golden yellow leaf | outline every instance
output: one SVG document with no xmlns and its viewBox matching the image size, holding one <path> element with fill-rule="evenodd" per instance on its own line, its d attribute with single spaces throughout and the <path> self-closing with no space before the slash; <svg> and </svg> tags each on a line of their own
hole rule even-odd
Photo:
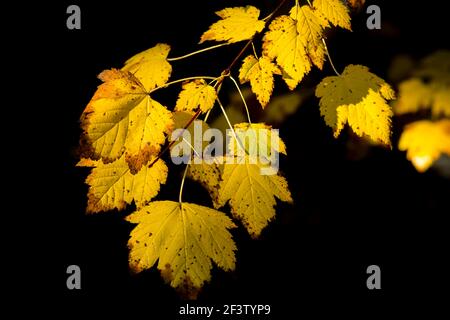
<svg viewBox="0 0 450 320">
<path fill-rule="evenodd" d="M 442 120 L 434 122 L 426 120 L 417 121 L 407 125 L 402 133 L 399 142 L 399 150 L 407 151 L 407 159 L 411 161 L 418 172 L 425 172 L 442 154 L 446 154 L 450 156 L 450 119 L 442 119 Z"/>
<path fill-rule="evenodd" d="M 167 177 L 168 169 L 164 162 L 160 159 L 155 162 L 151 167 L 143 166 L 139 172 L 132 174 L 128 165 L 123 156 L 119 159 L 109 164 L 104 164 L 100 161 L 93 163 L 85 162 L 82 164 L 94 165 L 91 174 L 87 177 L 86 182 L 89 186 L 87 213 L 94 213 L 116 209 L 121 210 L 125 208 L 126 204 L 130 204 L 133 200 L 138 208 L 142 207 L 158 194 L 160 189 L 160 185 L 165 183 Z"/>
<path fill-rule="evenodd" d="M 204 113 L 210 110 L 213 106 L 217 97 L 217 93 L 214 87 L 207 84 L 205 80 L 201 79 L 196 80 L 184 83 L 181 91 L 177 100 L 175 110 L 178 111 L 197 111 L 198 107 Z"/>
<path fill-rule="evenodd" d="M 82 117 L 82 126 L 84 133 L 84 145 L 83 156 L 88 158 L 97 159 L 101 158 L 105 163 L 118 159 L 124 152 L 131 169 L 136 172 L 155 154 L 159 152 L 161 146 L 164 142 L 166 135 L 172 130 L 173 120 L 170 111 L 149 96 L 145 89 L 136 77 L 129 72 L 114 69 L 104 71 L 98 76 L 104 83 L 99 86 L 96 92 L 84 111 Z"/>
<path fill-rule="evenodd" d="M 135 212 L 126 218 L 129 222 L 137 224 L 131 233 L 128 245 L 130 249 L 129 260 L 130 266 L 133 271 L 138 272 L 152 267 L 158 261 L 157 267 L 166 281 L 190 298 L 195 298 L 198 291 L 211 277 L 212 261 L 219 267 L 226 271 L 235 270 L 235 254 L 236 246 L 228 229 L 236 227 L 224 213 L 197 204 L 183 203 L 180 207 L 180 203 L 171 201 L 159 201 L 150 203 L 145 207 Z"/>
<path fill-rule="evenodd" d="M 252 165 L 252 160 L 249 156 L 245 156 L 244 160 L 239 163 L 235 163 L 225 162 L 219 192 L 219 198 L 217 204 L 220 208 L 229 200 L 231 211 L 234 217 L 242 221 L 251 236 L 255 238 L 259 236 L 261 232 L 275 216 L 275 211 L 274 207 L 276 203 L 275 197 L 286 202 L 292 202 L 292 198 L 285 178 L 277 174 L 271 175 L 261 175 L 261 169 L 265 166 L 258 162 Z"/>
<path fill-rule="evenodd" d="M 172 68 L 167 59 L 170 49 L 170 45 L 160 43 L 155 46 L 136 55 L 127 60 L 122 70 L 131 72 L 143 85 L 148 92 L 156 87 L 164 85 L 168 80 L 171 74 Z"/>
<path fill-rule="evenodd" d="M 263 52 L 271 59 L 275 59 L 276 63 L 287 75 L 282 77 L 292 91 L 311 69 L 312 63 L 322 70 L 324 61 L 325 49 L 322 40 L 324 27 L 328 26 L 328 22 L 321 13 L 316 10 L 311 9 L 307 4 L 302 6 L 294 6 L 290 11 L 290 16 L 283 15 L 274 19 L 270 25 L 263 39 Z"/>
<path fill-rule="evenodd" d="M 367 67 L 359 65 L 348 65 L 345 69 L 341 76 L 333 76 L 324 78 L 316 89 L 316 96 L 320 98 L 320 111 L 325 120 L 326 124 L 332 128 L 334 132 L 334 136 L 337 137 L 347 122 L 354 132 L 359 136 L 367 135 L 376 142 L 380 142 L 390 146 L 391 121 L 392 113 L 391 107 L 387 104 L 386 100 L 393 99 L 395 95 L 394 92 L 384 80 L 369 72 Z"/>
<path fill-rule="evenodd" d="M 257 59 L 253 56 L 249 55 L 244 60 L 239 72 L 239 77 L 241 84 L 249 81 L 253 92 L 256 94 L 258 100 L 264 109 L 269 101 L 273 91 L 274 85 L 274 74 L 280 74 L 280 72 L 276 65 L 271 62 L 269 58 L 263 55 L 261 58 Z"/>
<path fill-rule="evenodd" d="M 325 17 L 329 22 L 335 26 L 339 26 L 345 29 L 351 30 L 349 11 L 347 7 L 343 4 L 341 0 L 314 0 L 313 7 Z"/>
<path fill-rule="evenodd" d="M 211 25 L 207 31 L 201 36 L 200 43 L 208 40 L 221 41 L 226 41 L 229 43 L 233 43 L 251 39 L 255 33 L 260 32 L 264 29 L 265 22 L 258 19 L 260 12 L 255 6 L 247 6 L 243 7 L 226 8 L 215 13 L 222 19 Z"/>
</svg>

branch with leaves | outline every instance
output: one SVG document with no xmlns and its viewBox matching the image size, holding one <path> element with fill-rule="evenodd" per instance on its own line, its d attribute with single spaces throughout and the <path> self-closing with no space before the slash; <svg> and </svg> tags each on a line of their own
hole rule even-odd
<svg viewBox="0 0 450 320">
<path fill-rule="evenodd" d="M 283 0 L 264 18 L 260 19 L 260 10 L 253 6 L 227 8 L 215 13 L 220 17 L 200 38 L 200 43 L 219 40 L 219 44 L 177 57 L 169 57 L 170 45 L 159 44 L 128 59 L 122 68 L 103 71 L 98 77 L 103 81 L 82 114 L 81 123 L 83 134 L 81 141 L 82 158 L 77 165 L 93 168 L 86 181 L 89 186 L 87 212 L 94 213 L 116 209 L 121 210 L 134 203 L 137 210 L 125 219 L 137 225 L 132 232 L 128 245 L 130 249 L 130 267 L 137 272 L 150 268 L 156 264 L 165 280 L 189 297 L 195 297 L 198 291 L 209 278 L 213 262 L 224 270 L 234 270 L 236 246 L 229 230 L 236 227 L 232 219 L 218 209 L 229 203 L 232 218 L 242 223 L 253 238 L 257 238 L 275 215 L 276 199 L 289 203 L 293 202 L 286 178 L 278 174 L 262 175 L 263 163 L 253 162 L 241 135 L 246 130 L 267 130 L 271 127 L 263 123 L 252 123 L 251 116 L 239 84 L 249 83 L 263 110 L 271 99 L 276 77 L 281 77 L 291 91 L 295 89 L 314 66 L 322 70 L 327 56 L 337 76 L 325 77 L 316 88 L 321 114 L 337 138 L 346 122 L 360 136 L 366 135 L 383 144 L 390 145 L 391 110 L 386 101 L 395 97 L 392 89 L 381 79 L 369 72 L 367 67 L 350 65 L 340 74 L 332 63 L 325 40 L 325 30 L 334 26 L 351 30 L 348 7 L 339 0 L 316 0 L 302 4 L 294 0 L 287 12 L 280 14 L 290 2 Z M 217 159 L 210 163 L 188 164 L 182 177 L 178 201 L 154 200 L 167 178 L 169 168 L 164 158 L 166 151 L 174 149 L 175 143 L 167 141 L 170 134 L 177 128 L 192 130 L 193 121 L 204 115 L 202 125 L 206 126 L 211 110 L 218 105 L 231 129 L 233 146 L 245 150 L 244 161 L 224 162 Z M 220 75 L 194 76 L 169 81 L 174 63 L 243 41 L 247 42 Z M 230 80 L 243 100 L 248 123 L 231 123 L 220 100 L 220 90 L 224 80 Z M 182 202 L 182 192 L 187 177 L 199 182 L 209 191 L 214 209 L 197 204 Z M 170 109 L 153 98 L 153 92 L 178 84 L 182 85 L 174 107 Z M 286 147 L 280 138 L 276 152 L 286 155 Z M 177 143 L 187 143 L 195 156 L 202 152 L 185 140 Z M 255 40 L 261 40 L 262 45 L 259 49 Z"/>
</svg>

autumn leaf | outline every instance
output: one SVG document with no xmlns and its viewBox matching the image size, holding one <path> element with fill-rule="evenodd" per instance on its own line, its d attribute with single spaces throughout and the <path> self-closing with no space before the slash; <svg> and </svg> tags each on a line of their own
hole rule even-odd
<svg viewBox="0 0 450 320">
<path fill-rule="evenodd" d="M 214 204 L 216 208 L 223 206 L 228 200 L 230 205 L 233 216 L 242 221 L 245 226 L 252 237 L 257 238 L 261 232 L 275 216 L 275 212 L 276 198 L 286 202 L 292 202 L 292 198 L 285 178 L 273 171 L 269 174 L 263 174 L 261 173 L 270 169 L 268 165 L 252 154 L 244 154 L 243 156 L 237 154 L 224 160 L 223 170 L 218 192 L 219 196 L 218 200 Z M 253 124 L 243 123 L 235 126 L 236 133 L 243 145 L 248 146 L 244 136 L 241 130 L 252 128 L 256 130 L 271 128 L 263 124 Z M 285 147 L 283 142 L 279 139 L 277 151 L 285 153 Z M 238 144 L 233 140 L 229 141 L 228 149 L 231 150 Z M 268 144 L 270 140 L 266 140 L 266 145 L 259 144 L 259 148 L 270 148 Z"/>
<path fill-rule="evenodd" d="M 131 233 L 128 245 L 130 249 L 129 260 L 130 266 L 133 271 L 138 272 L 150 268 L 157 263 L 157 267 L 166 281 L 190 298 L 195 298 L 198 291 L 211 277 L 212 261 L 219 267 L 226 271 L 235 270 L 235 253 L 236 247 L 231 235 L 228 230 L 235 227 L 233 223 L 225 214 L 207 207 L 189 203 L 181 203 L 170 201 L 158 201 L 151 203 L 127 217 L 126 220 L 137 225 Z"/>
<path fill-rule="evenodd" d="M 418 172 L 424 172 L 443 154 L 450 156 L 450 119 L 442 119 L 442 120 L 434 122 L 426 120 L 417 121 L 407 125 L 402 133 L 399 142 L 399 150 L 403 151 L 407 151 L 407 159 L 411 161 Z"/>
<path fill-rule="evenodd" d="M 105 163 L 114 161 L 124 153 L 131 169 L 136 172 L 155 154 L 159 152 L 167 134 L 172 130 L 173 124 L 171 113 L 162 105 L 150 97 L 143 86 L 135 76 L 129 72 L 114 69 L 104 71 L 98 76 L 104 83 L 100 85 L 82 115 L 82 126 L 84 133 L 84 144 L 83 157 L 97 159 L 101 158 Z"/>
<path fill-rule="evenodd" d="M 274 74 L 281 74 L 276 65 L 272 63 L 268 57 L 264 56 L 258 59 L 251 55 L 249 55 L 244 60 L 239 72 L 239 77 L 241 84 L 245 83 L 249 81 L 253 92 L 256 94 L 258 100 L 263 108 L 268 104 L 274 88 Z"/>
<path fill-rule="evenodd" d="M 328 26 L 328 21 L 317 11 L 312 9 L 307 5 L 302 6 L 294 6 L 290 11 L 290 16 L 283 15 L 274 19 L 270 25 L 263 39 L 263 52 L 271 59 L 275 59 L 276 63 L 286 74 L 283 78 L 291 90 L 295 89 L 305 75 L 310 71 L 313 64 L 322 69 L 324 61 L 325 49 L 322 40 L 324 27 Z"/>
<path fill-rule="evenodd" d="M 221 41 L 226 41 L 229 43 L 233 43 L 251 39 L 255 33 L 262 31 L 265 25 L 264 21 L 258 19 L 260 12 L 256 7 L 250 6 L 244 7 L 226 8 L 215 13 L 222 19 L 211 25 L 207 31 L 201 36 L 200 43 L 208 40 Z"/>
<path fill-rule="evenodd" d="M 351 30 L 350 18 L 348 8 L 343 4 L 341 0 L 314 0 L 313 7 L 325 17 L 329 22 L 335 26 L 339 26 L 347 30 Z"/>
<path fill-rule="evenodd" d="M 386 100 L 394 99 L 394 92 L 384 80 L 369 72 L 367 67 L 359 65 L 349 65 L 345 69 L 341 76 L 333 76 L 324 78 L 316 89 L 316 96 L 320 98 L 320 113 L 324 117 L 326 124 L 333 129 L 335 138 L 339 135 L 346 122 L 358 136 L 368 135 L 374 141 L 383 143 L 390 146 L 391 121 L 392 111 Z"/>
<path fill-rule="evenodd" d="M 257 238 L 261 232 L 275 216 L 275 211 L 274 207 L 276 204 L 275 197 L 286 202 L 292 202 L 292 198 L 285 178 L 279 175 L 261 175 L 261 169 L 265 166 L 260 163 L 252 164 L 252 159 L 247 156 L 242 162 L 233 164 L 227 161 L 224 165 L 222 179 L 219 190 L 219 198 L 217 203 L 218 207 L 223 206 L 229 200 L 231 211 L 234 217 L 242 221 L 249 233 L 253 238 Z"/>
<path fill-rule="evenodd" d="M 197 111 L 198 107 L 204 113 L 210 110 L 213 106 L 217 97 L 216 89 L 212 86 L 207 84 L 205 80 L 201 79 L 196 80 L 184 83 L 176 104 L 175 111 Z"/>
<path fill-rule="evenodd" d="M 172 72 L 172 68 L 167 59 L 170 50 L 170 46 L 166 44 L 160 43 L 155 46 L 134 56 L 127 60 L 122 70 L 131 72 L 143 85 L 147 92 L 157 87 L 165 84 L 168 80 Z"/>
<path fill-rule="evenodd" d="M 86 182 L 89 185 L 87 213 L 94 213 L 116 209 L 121 210 L 134 201 L 138 208 L 142 207 L 158 194 L 160 189 L 160 185 L 165 183 L 167 177 L 168 169 L 163 160 L 159 159 L 150 167 L 144 166 L 137 174 L 132 174 L 128 165 L 123 156 L 119 159 L 109 164 L 104 164 L 100 161 L 93 162 L 87 159 L 82 159 L 78 165 L 93 167 L 91 174 L 87 177 Z"/>
</svg>

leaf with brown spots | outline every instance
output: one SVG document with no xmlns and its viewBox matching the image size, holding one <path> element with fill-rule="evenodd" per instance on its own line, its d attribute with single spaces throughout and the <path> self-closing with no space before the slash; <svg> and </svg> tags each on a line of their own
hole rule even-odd
<svg viewBox="0 0 450 320">
<path fill-rule="evenodd" d="M 134 201 L 138 208 L 143 206 L 158 194 L 160 189 L 160 185 L 165 183 L 167 177 L 168 169 L 164 161 L 160 159 L 154 163 L 151 167 L 144 166 L 137 174 L 132 174 L 130 169 L 123 156 L 120 159 L 108 164 L 104 164 L 100 161 L 93 162 L 85 159 L 78 164 L 81 166 L 93 166 L 91 174 L 87 177 L 86 182 L 89 185 L 87 213 L 94 213 L 116 209 L 120 210 L 124 209 L 126 205 Z"/>
<path fill-rule="evenodd" d="M 130 250 L 129 257 L 130 268 L 135 272 L 140 272 L 151 267 L 157 263 L 157 267 L 166 281 L 189 298 L 194 298 L 204 283 L 210 280 L 211 276 L 212 262 L 225 271 L 235 270 L 235 254 L 236 246 L 228 229 L 236 227 L 232 221 L 223 213 L 210 208 L 190 203 L 182 203 L 171 201 L 155 201 L 125 218 L 130 222 L 138 225 L 132 230 L 128 244 Z"/>
<path fill-rule="evenodd" d="M 165 107 L 151 98 L 142 84 L 132 73 L 115 69 L 103 71 L 98 77 L 105 83 L 100 85 L 84 111 L 81 118 L 83 131 L 84 150 L 82 156 L 88 158 L 101 159 L 106 163 L 119 159 L 124 152 L 133 172 L 137 172 L 150 158 L 158 152 L 165 141 L 166 135 L 172 130 L 173 122 L 171 112 Z"/>
<path fill-rule="evenodd" d="M 274 85 L 274 74 L 281 74 L 280 70 L 272 63 L 268 57 L 263 56 L 258 59 L 251 55 L 249 55 L 244 60 L 239 72 L 239 77 L 241 84 L 245 83 L 249 81 L 253 92 L 256 94 L 258 100 L 264 109 L 269 101 L 273 91 Z"/>
</svg>

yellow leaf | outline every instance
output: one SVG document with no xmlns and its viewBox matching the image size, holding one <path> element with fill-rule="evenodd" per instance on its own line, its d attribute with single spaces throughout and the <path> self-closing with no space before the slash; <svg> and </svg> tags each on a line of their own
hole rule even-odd
<svg viewBox="0 0 450 320">
<path fill-rule="evenodd" d="M 165 140 L 165 136 L 172 130 L 173 120 L 170 111 L 149 96 L 145 89 L 136 77 L 129 72 L 113 69 L 104 71 L 98 76 L 104 83 L 99 86 L 96 92 L 84 111 L 82 117 L 82 126 L 84 133 L 85 146 L 83 152 L 84 157 L 95 159 L 101 158 L 104 162 L 111 162 L 117 159 L 124 153 L 133 172 L 137 172 L 154 154 L 158 153 Z"/>
<path fill-rule="evenodd" d="M 205 80 L 201 79 L 200 79 L 184 83 L 181 91 L 177 100 L 175 110 L 178 111 L 197 111 L 198 107 L 204 113 L 210 110 L 213 106 L 217 97 L 217 94 L 215 88 L 207 84 Z"/>
<path fill-rule="evenodd" d="M 235 253 L 236 247 L 231 235 L 228 230 L 235 227 L 232 221 L 223 213 L 197 204 L 185 203 L 180 206 L 179 202 L 167 201 L 158 201 L 150 203 L 145 207 L 127 217 L 127 221 L 138 224 L 131 233 L 128 245 L 130 249 L 129 260 L 130 266 L 133 271 L 138 272 L 152 267 L 159 260 L 157 266 L 165 280 L 173 287 L 178 289 L 189 298 L 195 298 L 199 290 L 211 277 L 212 261 L 219 267 L 226 271 L 235 270 Z"/>
<path fill-rule="evenodd" d="M 347 122 L 354 132 L 359 136 L 367 135 L 374 141 L 390 145 L 391 122 L 392 110 L 385 100 L 394 98 L 394 92 L 384 80 L 369 72 L 367 67 L 359 65 L 349 65 L 345 69 L 341 76 L 333 76 L 324 78 L 316 89 L 316 96 L 320 98 L 320 111 L 325 120 L 326 124 L 332 128 L 334 132 L 334 136 L 337 137 Z"/>
<path fill-rule="evenodd" d="M 411 161 L 418 172 L 424 172 L 439 158 L 441 154 L 446 154 L 450 156 L 450 120 L 446 119 L 442 119 L 442 120 L 434 122 L 426 120 L 417 121 L 407 125 L 402 133 L 399 142 L 399 150 L 403 151 L 407 151 L 407 159 Z"/>
<path fill-rule="evenodd" d="M 223 206 L 229 200 L 231 211 L 234 217 L 241 220 L 252 237 L 255 238 L 259 236 L 261 232 L 275 216 L 275 211 L 274 207 L 276 204 L 275 196 L 284 202 L 292 202 L 292 198 L 285 178 L 279 175 L 262 175 L 261 172 L 263 165 L 259 163 L 253 164 L 250 158 L 247 155 L 242 163 L 233 163 L 225 162 L 223 171 L 222 180 L 220 184 L 218 205 Z"/>
<path fill-rule="evenodd" d="M 111 210 L 115 208 L 121 210 L 125 208 L 126 204 L 130 204 L 133 200 L 138 208 L 142 207 L 158 194 L 160 189 L 160 185 L 166 182 L 168 169 L 164 162 L 160 159 L 155 162 L 151 167 L 144 166 L 137 174 L 132 174 L 123 156 L 114 162 L 108 164 L 104 164 L 100 161 L 91 164 L 96 166 L 92 170 L 91 174 L 87 177 L 86 182 L 89 186 L 87 213 L 94 213 Z"/>
<path fill-rule="evenodd" d="M 226 8 L 215 13 L 223 19 L 211 25 L 207 31 L 201 36 L 200 43 L 208 40 L 221 41 L 226 41 L 229 43 L 233 43 L 251 39 L 255 33 L 260 32 L 264 29 L 265 22 L 258 19 L 260 12 L 256 7 L 250 6 L 244 7 Z"/>
<path fill-rule="evenodd" d="M 324 61 L 325 49 L 322 40 L 324 27 L 329 26 L 327 21 L 320 12 L 313 10 L 305 4 L 304 6 L 294 6 L 290 11 L 290 16 L 283 15 L 274 19 L 270 25 L 263 39 L 263 52 L 271 59 L 275 59 L 276 63 L 286 74 L 283 78 L 291 90 L 297 86 L 303 78 L 311 69 L 312 63 L 322 70 Z"/>
<path fill-rule="evenodd" d="M 170 50 L 170 45 L 160 43 L 153 47 L 134 56 L 127 60 L 122 70 L 131 72 L 143 85 L 147 91 L 163 85 L 167 82 L 171 74 L 172 69 L 171 65 L 166 60 Z"/>
<path fill-rule="evenodd" d="M 341 0 L 314 0 L 313 7 L 325 17 L 329 22 L 335 26 L 339 26 L 345 29 L 351 30 L 350 18 L 348 8 L 343 4 Z"/>
<path fill-rule="evenodd" d="M 274 74 L 280 74 L 279 69 L 272 63 L 268 57 L 264 56 L 258 59 L 251 55 L 249 55 L 244 60 L 239 72 L 239 77 L 241 84 L 250 81 L 252 90 L 256 95 L 263 108 L 266 106 L 269 101 L 273 91 L 274 85 Z"/>
</svg>

